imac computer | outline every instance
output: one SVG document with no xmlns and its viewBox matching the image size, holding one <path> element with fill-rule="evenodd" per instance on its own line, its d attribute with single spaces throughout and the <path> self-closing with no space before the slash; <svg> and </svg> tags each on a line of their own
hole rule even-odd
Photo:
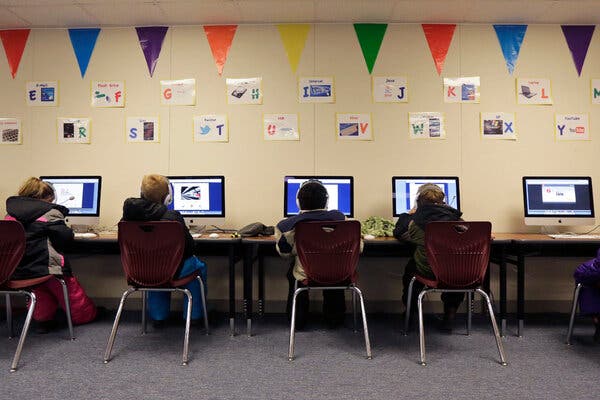
<svg viewBox="0 0 600 400">
<path fill-rule="evenodd" d="M 64 221 L 73 228 L 81 226 L 87 228 L 99 225 L 101 189 L 101 184 L 102 180 L 101 176 L 41 176 L 40 179 L 51 184 L 55 192 L 55 203 L 64 206 L 69 209 L 69 214 Z"/>
<path fill-rule="evenodd" d="M 417 191 L 422 184 L 431 183 L 440 187 L 445 192 L 445 202 L 455 209 L 460 210 L 459 181 L 458 177 L 405 177 L 394 176 L 392 179 L 392 190 L 393 212 L 394 217 L 398 217 L 401 214 L 410 211 L 415 205 Z"/>
<path fill-rule="evenodd" d="M 194 227 L 200 225 L 200 221 L 206 221 L 205 218 L 221 218 L 225 217 L 225 180 L 224 176 L 169 176 L 173 199 L 172 203 L 168 205 L 168 209 L 179 211 L 183 217 L 188 227 Z"/>
<path fill-rule="evenodd" d="M 353 217 L 353 177 L 349 176 L 286 176 L 284 179 L 284 216 L 287 217 L 298 214 L 300 210 L 296 202 L 296 198 L 298 191 L 303 183 L 310 180 L 318 180 L 324 185 L 328 193 L 328 210 L 338 210 L 348 217 Z"/>
<path fill-rule="evenodd" d="M 590 177 L 523 177 L 524 221 L 526 225 L 553 226 L 594 225 L 595 221 L 593 201 L 592 182 Z"/>
</svg>

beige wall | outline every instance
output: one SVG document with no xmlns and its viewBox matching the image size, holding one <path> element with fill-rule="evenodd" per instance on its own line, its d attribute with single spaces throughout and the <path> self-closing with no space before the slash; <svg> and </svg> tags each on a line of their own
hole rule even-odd
<svg viewBox="0 0 600 400">
<path fill-rule="evenodd" d="M 243 25 L 238 28 L 222 77 L 218 76 L 202 27 L 173 27 L 168 31 L 154 76 L 150 79 L 134 28 L 102 29 L 86 74 L 82 80 L 66 30 L 32 30 L 16 79 L 12 80 L 5 57 L 0 57 L 0 117 L 22 117 L 24 136 L 23 146 L 0 146 L 0 199 L 15 193 L 21 181 L 28 176 L 46 174 L 99 174 L 104 176 L 100 224 L 111 227 L 120 219 L 122 199 L 137 194 L 141 175 L 151 172 L 167 174 L 222 174 L 226 176 L 227 219 L 218 223 L 228 227 L 239 227 L 255 220 L 274 225 L 282 216 L 283 176 L 287 174 L 342 174 L 355 176 L 355 215 L 358 220 L 373 215 L 391 218 L 391 175 L 459 175 L 461 182 L 461 206 L 467 219 L 490 219 L 496 232 L 536 231 L 523 225 L 521 176 L 540 174 L 590 175 L 597 184 L 600 180 L 596 160 L 600 145 L 596 137 L 595 107 L 590 103 L 590 80 L 600 68 L 600 39 L 593 37 L 582 75 L 578 77 L 559 25 L 529 25 L 513 77 L 509 75 L 492 25 L 458 25 L 445 64 L 444 77 L 481 76 L 481 104 L 444 104 L 441 84 L 420 25 L 398 24 L 389 25 L 372 75 L 403 75 L 409 77 L 409 104 L 374 104 L 371 100 L 371 82 L 352 24 L 312 25 L 296 74 L 292 73 L 275 25 Z M 372 112 L 375 140 L 371 142 L 338 142 L 334 134 L 335 112 Z M 407 131 L 407 118 L 410 111 L 436 111 L 445 112 L 447 139 L 439 141 L 410 141 Z M 262 138 L 262 113 L 299 113 L 301 137 L 300 142 L 265 142 Z M 230 143 L 192 143 L 192 116 L 207 113 L 227 113 L 230 126 Z M 230 106 L 226 104 L 225 77 L 263 77 L 264 104 L 259 106 Z M 593 141 L 556 143 L 553 134 L 554 113 L 589 113 Z M 335 76 L 336 104 L 298 104 L 296 79 L 300 76 Z M 479 133 L 479 112 L 516 112 L 517 141 L 483 141 Z M 554 106 L 524 106 L 516 104 L 515 77 L 551 78 L 554 98 Z M 196 78 L 198 101 L 194 107 L 160 106 L 159 85 L 160 79 Z M 126 107 L 122 109 L 100 109 L 89 106 L 91 80 L 124 80 L 126 84 Z M 125 144 L 125 117 L 137 115 L 160 116 L 161 144 Z M 90 117 L 92 122 L 92 145 L 61 145 L 56 142 L 56 117 Z M 24 102 L 26 80 L 58 80 L 60 84 L 60 106 L 55 108 L 27 107 Z M 529 298 L 548 299 L 545 264 L 528 269 Z M 577 260 L 560 260 L 561 289 L 552 295 L 567 300 L 571 289 L 569 274 Z M 372 293 L 371 297 L 398 300 L 400 282 L 394 288 Z M 225 273 L 220 261 L 215 259 L 216 269 L 215 281 Z M 210 295 L 223 299 L 225 292 L 217 290 Z M 271 284 L 278 287 L 286 284 L 277 277 Z M 284 291 L 273 291 L 279 299 Z M 109 288 L 95 294 L 106 295 Z"/>
</svg>

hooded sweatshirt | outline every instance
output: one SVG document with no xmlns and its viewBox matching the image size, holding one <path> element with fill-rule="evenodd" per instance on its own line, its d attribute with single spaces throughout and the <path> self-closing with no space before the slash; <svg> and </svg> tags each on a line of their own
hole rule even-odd
<svg viewBox="0 0 600 400">
<path fill-rule="evenodd" d="M 6 219 L 17 220 L 23 225 L 26 233 L 26 248 L 23 258 L 10 279 L 16 280 L 29 279 L 45 276 L 49 274 L 70 275 L 71 271 L 66 259 L 58 252 L 64 250 L 65 246 L 73 239 L 73 231 L 65 225 L 64 219 L 69 211 L 66 207 L 33 198 L 17 196 L 7 198 L 6 205 L 7 214 Z"/>
</svg>

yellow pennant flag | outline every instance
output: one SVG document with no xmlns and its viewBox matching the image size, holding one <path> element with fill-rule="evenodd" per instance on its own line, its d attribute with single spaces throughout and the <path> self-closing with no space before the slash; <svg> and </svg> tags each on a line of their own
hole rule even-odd
<svg viewBox="0 0 600 400">
<path fill-rule="evenodd" d="M 301 55 L 305 46 L 306 39 L 310 28 L 310 24 L 278 24 L 277 26 L 286 51 L 291 68 L 294 73 L 296 72 Z"/>
</svg>

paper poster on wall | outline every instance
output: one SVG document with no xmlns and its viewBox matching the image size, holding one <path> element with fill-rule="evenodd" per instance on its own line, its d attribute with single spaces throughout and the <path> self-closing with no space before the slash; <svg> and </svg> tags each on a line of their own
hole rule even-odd
<svg viewBox="0 0 600 400">
<path fill-rule="evenodd" d="M 446 133 L 445 134 L 444 117 L 443 113 L 437 112 L 411 112 L 408 119 L 409 127 L 409 137 L 412 139 L 445 139 Z"/>
<path fill-rule="evenodd" d="M 589 122 L 588 114 L 556 114 L 555 119 L 555 136 L 557 141 L 589 140 L 590 140 Z"/>
<path fill-rule="evenodd" d="M 361 114 L 336 113 L 336 135 L 339 140 L 373 140 L 373 132 L 371 120 L 371 114 L 367 113 Z"/>
<path fill-rule="evenodd" d="M 90 118 L 67 118 L 59 117 L 57 120 L 57 131 L 58 143 L 64 143 L 87 144 L 91 143 Z"/>
<path fill-rule="evenodd" d="M 22 136 L 21 123 L 20 119 L 14 118 L 0 118 L 0 131 L 1 135 L 0 140 L 0 144 L 14 145 L 18 145 L 22 144 Z"/>
<path fill-rule="evenodd" d="M 261 86 L 262 78 L 256 77 L 258 78 L 226 79 L 227 93 L 227 98 L 228 104 L 262 104 L 262 93 Z"/>
<path fill-rule="evenodd" d="M 58 82 L 54 81 L 40 82 L 34 82 L 30 81 L 26 83 L 26 102 L 28 106 L 58 106 Z"/>
<path fill-rule="evenodd" d="M 227 115 L 202 115 L 193 117 L 194 142 L 228 142 L 228 124 Z"/>
<path fill-rule="evenodd" d="M 91 103 L 92 107 L 114 108 L 125 107 L 125 85 L 123 81 L 93 81 L 91 89 Z"/>
<path fill-rule="evenodd" d="M 600 104 L 600 79 L 592 79 L 591 82 L 591 103 L 594 104 Z"/>
<path fill-rule="evenodd" d="M 517 78 L 516 83 L 517 103 L 526 105 L 530 104 L 537 105 L 549 105 L 553 103 L 551 92 L 551 83 L 549 79 L 529 78 Z"/>
<path fill-rule="evenodd" d="M 374 102 L 391 103 L 404 103 L 408 102 L 407 81 L 407 77 L 384 77 L 374 76 L 372 79 L 372 86 L 373 100 Z"/>
<path fill-rule="evenodd" d="M 335 103 L 334 82 L 333 77 L 300 77 L 298 83 L 298 87 L 299 103 Z"/>
<path fill-rule="evenodd" d="M 196 101 L 196 83 L 195 79 L 184 79 L 180 80 L 160 80 L 161 90 L 161 105 L 180 105 L 184 106 L 195 105 Z"/>
<path fill-rule="evenodd" d="M 460 77 L 458 78 L 443 78 L 444 90 L 444 101 L 447 103 L 480 103 L 480 77 Z"/>
<path fill-rule="evenodd" d="M 299 141 L 298 114 L 264 114 L 263 119 L 263 136 L 265 140 L 270 140 L 277 141 L 286 140 Z"/>
<path fill-rule="evenodd" d="M 126 122 L 126 140 L 130 143 L 160 143 L 159 126 L 159 122 L 158 117 L 127 117 Z"/>
<path fill-rule="evenodd" d="M 517 138 L 515 123 L 515 114 L 511 113 L 497 112 L 498 113 L 488 112 L 483 112 L 480 114 L 481 130 L 482 137 L 486 139 L 495 139 L 516 140 Z"/>
</svg>

